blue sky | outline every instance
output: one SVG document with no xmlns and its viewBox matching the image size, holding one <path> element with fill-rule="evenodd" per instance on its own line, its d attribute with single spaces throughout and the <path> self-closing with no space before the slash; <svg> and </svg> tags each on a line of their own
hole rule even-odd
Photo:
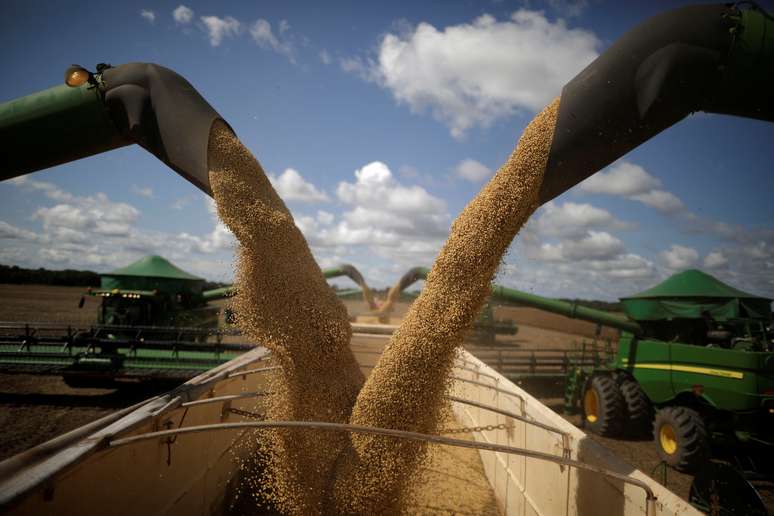
<svg viewBox="0 0 774 516">
<path fill-rule="evenodd" d="M 391 284 L 412 265 L 430 265 L 456 215 L 512 151 L 516 139 L 537 110 L 561 91 L 561 86 L 633 24 L 679 2 L 528 1 L 508 2 L 336 2 L 323 8 L 313 2 L 125 2 L 95 9 L 93 3 L 75 2 L 53 15 L 48 2 L 6 0 L 0 20 L 0 37 L 6 80 L 0 83 L 0 102 L 58 84 L 67 65 L 148 61 L 166 65 L 184 75 L 223 116 L 272 177 L 322 266 L 353 262 L 377 288 Z M 650 286 L 671 273 L 689 267 L 699 267 L 743 289 L 774 297 L 774 175 L 764 153 L 774 136 L 774 124 L 699 113 L 659 135 L 601 173 L 540 209 L 513 245 L 497 278 L 501 283 L 548 295 L 612 299 Z M 162 254 L 189 271 L 226 282 L 232 275 L 233 241 L 202 194 L 136 145 L 0 183 L 0 263 L 33 267 L 111 269 L 150 253 Z"/>
</svg>

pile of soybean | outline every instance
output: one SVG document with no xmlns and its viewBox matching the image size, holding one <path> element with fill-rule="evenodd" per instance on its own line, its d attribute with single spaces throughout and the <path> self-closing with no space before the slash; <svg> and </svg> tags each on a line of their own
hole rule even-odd
<svg viewBox="0 0 774 516">
<path fill-rule="evenodd" d="M 452 224 L 451 232 L 429 273 L 422 292 L 391 339 L 374 370 L 365 383 L 349 347 L 351 332 L 345 308 L 328 286 L 303 237 L 257 161 L 222 122 L 214 125 L 209 146 L 210 180 L 221 220 L 232 230 L 240 243 L 236 275 L 237 294 L 232 302 L 241 331 L 272 350 L 281 371 L 275 378 L 267 414 L 270 419 L 329 421 L 437 434 L 449 411 L 444 399 L 450 385 L 450 375 L 458 348 L 489 293 L 490 284 L 511 241 L 536 208 L 560 103 L 557 98 L 528 125 L 509 159 Z M 410 484 L 427 458 L 428 447 L 421 443 L 368 435 L 300 430 L 277 430 L 257 434 L 261 449 L 267 453 L 268 484 L 265 493 L 276 507 L 288 514 L 392 514 L 409 511 Z"/>
</svg>

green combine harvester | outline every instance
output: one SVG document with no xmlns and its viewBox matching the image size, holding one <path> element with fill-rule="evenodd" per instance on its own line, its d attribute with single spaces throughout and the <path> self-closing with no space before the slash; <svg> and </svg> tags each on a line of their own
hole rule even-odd
<svg viewBox="0 0 774 516">
<path fill-rule="evenodd" d="M 630 439 L 652 438 L 662 462 L 678 470 L 696 475 L 691 491 L 691 503 L 708 510 L 708 493 L 715 491 L 717 482 L 724 483 L 728 491 L 751 496 L 757 501 L 740 500 L 741 507 L 759 507 L 758 493 L 747 481 L 771 481 L 774 476 L 774 332 L 770 300 L 738 290 L 699 270 L 688 270 L 672 276 L 653 288 L 621 300 L 626 318 L 609 313 L 502 287 L 493 287 L 493 297 L 618 329 L 620 333 L 617 351 L 607 364 L 592 367 L 579 363 L 569 369 L 565 385 L 565 413 L 581 413 L 583 425 L 590 431 L 603 436 Z"/>
<path fill-rule="evenodd" d="M 738 290 L 699 270 L 686 270 L 670 277 L 655 287 L 621 300 L 626 317 L 493 284 L 491 301 L 531 307 L 617 329 L 621 332 L 617 350 L 609 362 L 590 366 L 584 357 L 569 363 L 565 380 L 565 411 L 570 414 L 581 412 L 583 424 L 589 431 L 607 437 L 640 438 L 652 435 L 659 454 L 664 463 L 681 471 L 695 473 L 708 466 L 713 444 L 734 451 L 735 466 L 747 471 L 754 478 L 769 478 L 774 462 L 774 331 L 770 299 Z M 428 269 L 419 267 L 410 270 L 398 284 L 403 288 L 427 276 Z"/>
<path fill-rule="evenodd" d="M 636 437 L 653 433 L 659 456 L 669 465 L 683 471 L 696 472 L 709 457 L 711 442 L 761 447 L 770 452 L 774 449 L 774 332 L 772 328 L 771 300 L 738 290 L 699 270 L 689 270 L 674 275 L 653 288 L 621 300 L 629 323 L 614 326 L 622 330 L 617 353 L 610 364 L 602 368 L 573 370 L 567 382 L 566 406 L 570 410 L 579 406 L 586 428 L 601 435 Z"/>
<path fill-rule="evenodd" d="M 0 373 L 15 373 L 61 375 L 71 387 L 112 387 L 138 383 L 183 381 L 228 361 L 253 347 L 242 339 L 239 330 L 230 325 L 230 312 L 208 303 L 234 295 L 234 288 L 230 286 L 204 291 L 205 280 L 184 271 L 160 256 L 148 256 L 122 268 L 100 275 L 100 288 L 88 288 L 86 295 L 99 297 L 101 301 L 97 315 L 97 323 L 91 326 L 36 323 L 0 323 Z M 370 290 L 359 271 L 351 265 L 344 264 L 322 271 L 326 278 L 348 276 L 361 288 L 338 291 L 347 297 L 362 296 L 370 308 L 375 306 Z M 84 307 L 85 301 L 82 297 L 79 306 Z"/>
<path fill-rule="evenodd" d="M 161 256 L 148 256 L 127 266 L 100 276 L 101 284 L 100 288 L 87 290 L 89 295 L 101 297 L 102 301 L 98 315 L 98 324 L 105 326 L 131 326 L 190 327 L 212 329 L 217 328 L 218 309 L 207 305 L 208 301 L 225 297 L 229 293 L 221 289 L 203 291 L 204 280 L 180 269 Z"/>
</svg>

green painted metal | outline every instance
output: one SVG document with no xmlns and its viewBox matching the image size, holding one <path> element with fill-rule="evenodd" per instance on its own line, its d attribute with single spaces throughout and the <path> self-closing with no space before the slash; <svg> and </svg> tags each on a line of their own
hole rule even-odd
<svg viewBox="0 0 774 516">
<path fill-rule="evenodd" d="M 0 181 L 63 163 L 72 161 L 131 144 L 128 140 L 122 137 L 113 123 L 103 102 L 99 88 L 86 84 L 76 88 L 60 85 L 17 99 L 0 104 L 0 139 L 3 143 L 3 152 L 0 156 Z"/>
<path fill-rule="evenodd" d="M 183 280 L 202 281 L 203 279 L 187 272 L 179 268 L 161 256 L 155 255 L 147 256 L 129 265 L 107 273 L 102 276 L 136 276 Z"/>
<path fill-rule="evenodd" d="M 652 402 L 657 405 L 674 403 L 679 396 L 686 395 L 693 400 L 700 389 L 702 399 L 716 408 L 729 411 L 740 411 L 759 410 L 766 399 L 774 399 L 774 394 L 765 395 L 765 391 L 774 392 L 774 359 L 774 353 L 741 351 L 716 347 L 709 348 L 679 343 L 637 339 L 627 334 L 620 339 L 618 353 L 612 367 L 627 371 L 636 378 Z"/>
<path fill-rule="evenodd" d="M 766 298 L 741 291 L 724 283 L 710 275 L 698 270 L 692 269 L 675 274 L 656 286 L 635 295 L 622 298 L 621 302 L 627 315 L 637 321 L 650 321 L 680 319 L 701 319 L 706 313 L 716 321 L 726 321 L 739 318 L 771 319 L 771 300 Z"/>
<path fill-rule="evenodd" d="M 26 347 L 23 353 L 19 353 L 18 344 L 0 344 L 0 370 L 26 365 L 31 366 L 49 366 L 60 369 L 56 372 L 75 373 L 77 367 L 89 364 L 93 367 L 100 366 L 106 370 L 114 366 L 111 362 L 111 357 L 121 356 L 121 370 L 154 370 L 205 371 L 222 364 L 240 355 L 244 351 L 230 351 L 218 350 L 213 346 L 205 347 L 200 351 L 192 350 L 176 351 L 173 345 L 166 349 L 143 349 L 140 342 L 131 347 L 127 346 L 118 347 L 109 355 L 104 355 L 88 345 L 74 345 L 65 350 L 57 349 L 53 351 L 51 346 L 35 345 Z"/>
<path fill-rule="evenodd" d="M 338 298 L 345 299 L 361 299 L 363 295 L 362 289 L 346 289 L 344 290 L 339 290 L 335 292 Z"/>
<path fill-rule="evenodd" d="M 493 285 L 491 289 L 491 299 L 522 304 L 569 317 L 586 320 L 618 329 L 635 333 L 639 333 L 643 330 L 637 323 L 604 311 L 596 310 L 584 307 L 577 304 L 554 299 L 547 298 L 498 285 Z M 399 287 L 404 290 L 417 281 L 426 279 L 430 269 L 423 267 L 415 267 L 402 277 L 399 283 Z"/>
<path fill-rule="evenodd" d="M 610 313 L 581 306 L 576 303 L 547 298 L 497 285 L 493 285 L 492 290 L 492 297 L 496 299 L 525 305 L 572 318 L 580 319 L 638 334 L 642 332 L 640 325 L 635 322 Z"/>
<path fill-rule="evenodd" d="M 326 279 L 330 279 L 342 276 L 347 276 L 353 279 L 357 283 L 357 279 L 352 277 L 352 266 L 346 264 L 339 266 L 322 270 L 323 275 Z M 220 288 L 202 292 L 204 299 L 209 300 L 220 299 L 220 298 L 233 296 L 235 292 L 235 287 L 230 286 Z M 343 298 L 355 298 L 364 296 L 362 289 L 348 289 L 338 291 L 337 292 L 338 297 Z M 362 281 L 362 277 L 357 272 L 356 277 L 360 276 L 360 280 L 364 286 L 366 284 Z"/>
<path fill-rule="evenodd" d="M 185 272 L 160 256 L 147 256 L 125 267 L 101 275 L 101 285 L 102 289 L 141 290 L 156 290 L 170 294 L 201 294 L 204 283 L 204 279 Z"/>
<path fill-rule="evenodd" d="M 233 296 L 235 292 L 234 286 L 228 286 L 205 291 L 202 293 L 202 297 L 208 301 L 220 299 Z"/>
<path fill-rule="evenodd" d="M 740 10 L 737 20 L 737 25 L 734 29 L 734 40 L 729 54 L 732 67 L 729 73 L 735 81 L 755 83 L 759 83 L 766 77 L 774 77 L 774 18 L 758 9 Z"/>
</svg>

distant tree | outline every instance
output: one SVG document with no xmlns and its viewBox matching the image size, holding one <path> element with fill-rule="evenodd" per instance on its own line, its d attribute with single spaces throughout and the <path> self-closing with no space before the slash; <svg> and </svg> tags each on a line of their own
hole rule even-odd
<svg viewBox="0 0 774 516">
<path fill-rule="evenodd" d="M 224 287 L 231 286 L 231 283 L 205 281 L 203 286 L 203 290 L 211 290 Z"/>
<path fill-rule="evenodd" d="M 100 279 L 98 274 L 92 271 L 74 270 L 70 269 L 54 271 L 42 268 L 36 269 L 27 269 L 16 266 L 0 265 L 0 283 L 21 284 L 38 284 L 64 286 L 74 286 L 97 287 L 100 283 Z"/>
<path fill-rule="evenodd" d="M 622 306 L 620 302 L 609 302 L 597 300 L 575 299 L 562 299 L 562 301 L 573 302 L 581 306 L 598 310 L 604 311 L 615 312 L 619 312 L 623 311 Z"/>
</svg>

